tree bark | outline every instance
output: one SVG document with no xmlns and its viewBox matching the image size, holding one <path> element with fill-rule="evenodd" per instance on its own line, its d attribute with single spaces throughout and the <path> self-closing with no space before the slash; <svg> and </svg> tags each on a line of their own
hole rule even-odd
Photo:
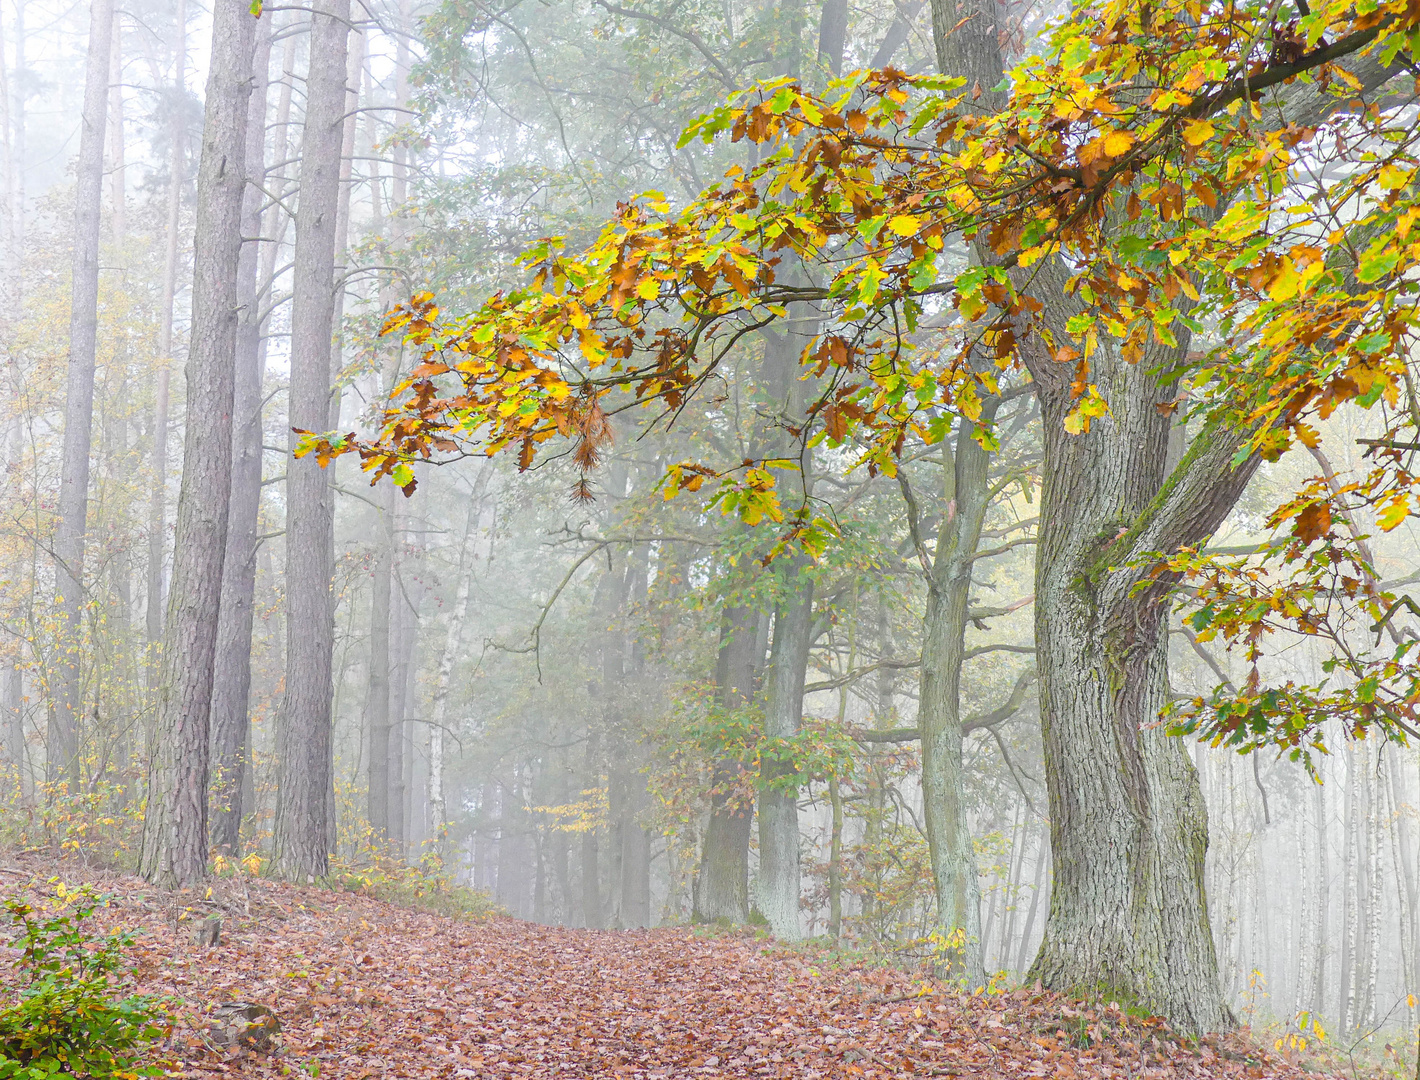
<svg viewBox="0 0 1420 1080">
<path fill-rule="evenodd" d="M 726 758 L 716 761 L 711 778 L 711 805 L 693 890 L 692 919 L 696 922 L 726 922 L 733 925 L 744 925 L 749 919 L 748 880 L 748 856 L 753 806 L 740 790 L 745 766 L 736 759 Z M 757 644 L 758 613 L 746 607 L 727 607 L 722 614 L 716 679 L 720 707 L 729 710 L 745 707 L 754 697 L 755 648 Z"/>
<path fill-rule="evenodd" d="M 326 874 L 328 864 L 333 642 L 334 634 L 331 588 L 333 552 L 333 499 L 323 471 L 313 456 L 297 459 L 293 453 L 301 435 L 292 431 L 287 468 L 287 683 L 277 747 L 279 793 L 274 840 L 277 872 L 290 879 L 309 879 Z M 294 263 L 289 420 L 294 429 L 325 431 L 330 417 L 332 331 L 335 305 L 335 238 L 345 98 L 346 61 L 350 0 L 316 0 L 313 10 Z"/>
<path fill-rule="evenodd" d="M 761 763 L 758 815 L 759 831 L 759 863 L 756 894 L 757 906 L 775 937 L 793 942 L 802 936 L 799 911 L 800 889 L 800 860 L 797 806 L 797 770 L 791 761 L 779 760 L 767 755 Z M 797 555 L 784 559 L 785 595 L 776 612 L 765 710 L 764 733 L 766 740 L 788 739 L 796 735 L 801 725 L 806 670 L 813 638 L 812 618 L 814 585 L 807 556 Z"/>
<path fill-rule="evenodd" d="M 377 525 L 371 588 L 370 650 L 368 687 L 365 705 L 365 724 L 369 740 L 369 753 L 367 761 L 367 817 L 374 839 L 380 843 L 388 843 L 390 821 L 389 808 L 390 760 L 389 756 L 391 639 L 391 608 L 394 500 L 397 496 L 393 485 L 385 485 L 381 491 L 382 506 Z"/>
<path fill-rule="evenodd" d="M 187 367 L 186 430 L 170 603 L 166 624 L 158 707 L 158 735 L 150 776 L 140 866 L 143 877 L 163 887 L 193 884 L 207 873 L 207 792 L 212 694 L 232 472 L 232 424 L 237 326 L 241 301 L 236 284 L 242 241 L 242 213 L 247 177 L 245 162 L 256 20 L 238 0 L 222 0 L 214 9 L 212 60 L 208 79 L 197 195 L 192 326 Z"/>
<path fill-rule="evenodd" d="M 478 526 L 485 488 L 493 470 L 485 468 L 480 473 L 471 493 L 463 535 L 460 539 L 454 603 L 449 618 L 444 648 L 440 657 L 431 705 L 429 784 L 430 826 L 432 834 L 439 843 L 439 852 L 443 853 L 443 831 L 447 820 L 445 800 L 444 776 L 445 760 L 444 737 L 448 716 L 448 699 L 453 669 L 462 641 L 462 629 L 468 613 L 473 567 L 473 535 Z"/>
<path fill-rule="evenodd" d="M 818 45 L 818 56 L 834 77 L 841 76 L 848 29 L 848 0 L 822 0 Z"/>
<path fill-rule="evenodd" d="M 941 958 L 947 973 L 975 987 L 984 982 L 978 869 L 965 807 L 962 750 L 963 729 L 960 708 L 960 684 L 974 560 L 989 503 L 989 453 L 974 439 L 979 428 L 964 421 L 959 428 L 952 460 L 943 464 L 945 511 L 930 572 L 924 618 L 918 725 L 923 737 L 922 779 L 923 810 L 937 900 L 938 931 L 945 940 Z M 992 396 L 984 402 L 982 420 L 987 426 L 993 422 L 1000 399 Z"/>
<path fill-rule="evenodd" d="M 51 677 L 52 698 L 46 742 L 47 774 L 50 783 L 67 782 L 72 792 L 79 781 L 79 721 L 82 705 L 81 649 L 84 566 L 98 317 L 98 262 L 110 53 L 114 12 L 113 0 L 94 0 L 90 7 L 90 26 L 76 179 L 70 320 L 63 445 L 58 509 L 59 521 L 54 543 L 59 637 L 55 669 Z"/>
<path fill-rule="evenodd" d="M 259 22 L 252 66 L 254 81 L 247 123 L 245 161 L 249 181 L 244 196 L 240 231 L 244 239 L 237 268 L 239 314 L 236 336 L 231 482 L 227 539 L 223 566 L 211 718 L 212 781 L 210 797 L 211 843 L 214 850 L 229 857 L 239 854 L 245 772 L 249 766 L 251 655 L 263 455 L 262 385 L 266 360 L 258 285 L 259 243 L 266 176 L 265 141 L 272 29 L 270 17 Z"/>
<path fill-rule="evenodd" d="M 185 91 L 187 0 L 175 0 L 174 74 L 169 137 L 169 180 L 166 209 L 165 256 L 160 315 L 157 385 L 155 395 L 152 453 L 153 484 L 149 509 L 146 626 L 149 649 L 149 679 L 154 681 L 159 675 L 157 649 L 162 639 L 165 598 L 164 562 L 166 523 L 167 449 L 171 369 L 173 362 L 173 324 L 178 265 L 181 198 L 185 175 L 185 128 L 183 102 Z"/>
</svg>

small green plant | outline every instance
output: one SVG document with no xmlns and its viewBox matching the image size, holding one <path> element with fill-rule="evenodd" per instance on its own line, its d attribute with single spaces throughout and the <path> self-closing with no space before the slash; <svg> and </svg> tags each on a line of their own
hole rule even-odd
<svg viewBox="0 0 1420 1080">
<path fill-rule="evenodd" d="M 132 943 L 132 934 L 121 932 L 98 938 L 84 924 L 104 900 L 87 889 L 67 894 L 60 888 L 67 907 L 47 919 L 22 900 L 9 899 L 4 902 L 14 934 L 13 945 L 20 953 L 16 968 L 24 978 L 14 1002 L 0 1012 L 0 1080 L 127 1080 L 134 1077 L 162 1075 L 160 1069 L 137 1064 L 150 1044 L 165 1035 L 170 1028 L 158 997 L 138 995 L 119 996 L 131 972 L 122 950 Z"/>
</svg>

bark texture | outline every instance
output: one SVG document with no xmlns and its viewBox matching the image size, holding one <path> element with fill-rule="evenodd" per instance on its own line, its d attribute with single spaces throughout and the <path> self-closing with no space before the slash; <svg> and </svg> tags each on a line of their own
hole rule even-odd
<svg viewBox="0 0 1420 1080">
<path fill-rule="evenodd" d="M 775 937 L 791 941 L 800 939 L 800 862 L 796 770 L 792 763 L 766 755 L 761 766 L 759 805 L 759 865 L 756 894 L 757 906 Z M 765 711 L 764 734 L 767 741 L 790 739 L 798 732 L 801 723 L 806 670 L 813 638 L 813 603 L 814 583 L 806 556 L 797 555 L 784 561 L 785 596 L 776 613 Z"/>
<path fill-rule="evenodd" d="M 371 585 L 370 653 L 368 685 L 365 707 L 365 725 L 369 741 L 367 764 L 367 818 L 374 838 L 382 842 L 388 839 L 390 815 L 389 808 L 390 760 L 389 756 L 391 635 L 391 598 L 393 555 L 392 527 L 395 492 L 392 485 L 385 485 L 381 495 L 382 508 L 377 529 Z"/>
<path fill-rule="evenodd" d="M 266 356 L 258 290 L 259 245 L 253 239 L 260 234 L 266 174 L 265 141 L 271 43 L 271 19 L 259 22 L 252 66 L 254 77 L 247 124 L 245 162 L 249 180 L 244 195 L 240 234 L 245 238 L 237 268 L 238 316 L 235 351 L 231 479 L 227 538 L 223 566 L 211 718 L 211 845 L 216 852 L 230 856 L 239 853 L 245 771 L 248 767 L 251 652 L 262 467 L 262 383 Z"/>
<path fill-rule="evenodd" d="M 158 736 L 151 767 L 140 867 L 143 877 L 164 887 L 191 884 L 207 875 L 207 795 L 210 718 L 232 471 L 232 418 L 239 297 L 236 285 L 241 247 L 246 145 L 256 19 L 236 0 L 225 0 L 214 9 L 212 61 L 206 91 L 203 142 L 198 178 L 192 326 L 187 367 L 186 430 L 170 601 L 166 624 L 158 707 Z"/>
<path fill-rule="evenodd" d="M 277 873 L 296 881 L 325 875 L 328 865 L 331 740 L 333 621 L 331 590 L 333 550 L 333 499 L 324 473 L 313 457 L 296 459 L 293 452 L 301 436 L 292 432 L 287 467 L 286 583 L 287 587 L 287 682 L 277 743 L 278 797 L 274 841 Z M 330 417 L 332 331 L 335 302 L 334 268 L 350 0 L 316 0 L 313 10 L 294 260 L 289 421 L 294 429 L 325 431 Z"/>
<path fill-rule="evenodd" d="M 158 346 L 159 366 L 155 396 L 152 451 L 153 488 L 150 496 L 146 606 L 146 628 L 149 646 L 150 679 L 156 680 L 160 673 L 157 656 L 153 654 L 162 640 L 165 594 L 164 562 L 166 527 L 167 442 L 170 395 L 170 374 L 173 361 L 173 326 L 179 251 L 180 214 L 186 166 L 185 149 L 185 113 L 181 103 L 186 94 L 187 0 L 177 0 L 175 9 L 174 66 L 169 133 L 169 182 L 166 197 L 165 256 Z"/>
<path fill-rule="evenodd" d="M 710 814 L 702 843 L 700 864 L 694 882 L 692 919 L 697 922 L 723 922 L 743 926 L 749 919 L 748 878 L 748 854 L 754 805 L 740 793 L 744 765 L 728 757 L 717 762 L 712 773 Z M 746 607 L 729 607 L 722 614 L 716 677 L 720 707 L 729 710 L 743 708 L 754 696 L 755 649 L 758 641 L 758 613 Z"/>
<path fill-rule="evenodd" d="M 952 976 L 965 977 L 973 987 L 984 982 L 978 870 L 964 800 L 962 751 L 963 727 L 960 705 L 960 684 L 974 560 L 990 498 L 988 453 L 976 440 L 977 426 L 964 422 L 959 429 L 954 457 L 944 465 L 944 514 L 929 575 L 924 622 L 918 725 L 922 735 L 923 813 L 938 904 L 938 929 L 947 942 L 944 960 Z M 992 423 L 1000 398 L 988 398 L 983 407 L 982 423 Z"/>
</svg>

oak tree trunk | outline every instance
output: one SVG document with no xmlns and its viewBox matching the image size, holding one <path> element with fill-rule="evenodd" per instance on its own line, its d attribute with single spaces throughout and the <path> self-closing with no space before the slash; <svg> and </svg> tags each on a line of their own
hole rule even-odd
<svg viewBox="0 0 1420 1080">
<path fill-rule="evenodd" d="M 976 986 L 984 981 L 978 871 L 964 800 L 960 688 L 974 559 L 989 503 L 989 453 L 976 441 L 977 427 L 964 421 L 958 432 L 954 456 L 944 464 L 946 514 L 940 527 L 929 579 L 924 619 L 918 724 L 923 739 L 922 777 L 923 811 L 937 901 L 937 929 L 945 940 L 942 958 L 948 974 Z M 982 415 L 983 424 L 992 423 L 1000 398 L 987 398 Z"/>
<path fill-rule="evenodd" d="M 800 861 L 797 798 L 798 777 L 794 762 L 770 752 L 762 758 L 758 812 L 759 852 L 756 904 L 775 937 L 791 941 L 800 939 Z M 814 585 L 807 556 L 797 555 L 784 559 L 785 595 L 776 612 L 765 708 L 764 737 L 772 748 L 775 740 L 788 740 L 798 733 L 801 724 L 806 671 L 813 639 L 813 605 Z"/>
<path fill-rule="evenodd" d="M 748 855 L 754 805 L 742 792 L 744 765 L 728 756 L 716 762 L 711 776 L 710 813 L 703 838 L 700 861 L 693 887 L 692 917 L 695 922 L 722 922 L 743 926 L 749 919 L 748 880 Z M 728 607 L 722 613 L 716 675 L 719 707 L 730 711 L 747 705 L 754 696 L 755 649 L 758 641 L 759 614 L 748 607 Z"/>
</svg>

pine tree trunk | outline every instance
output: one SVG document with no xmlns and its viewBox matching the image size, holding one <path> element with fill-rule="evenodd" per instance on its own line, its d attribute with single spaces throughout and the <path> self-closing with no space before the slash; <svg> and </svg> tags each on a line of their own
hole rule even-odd
<svg viewBox="0 0 1420 1080">
<path fill-rule="evenodd" d="M 164 887 L 193 884 L 207 875 L 207 784 L 213 680 L 230 497 L 236 337 L 240 303 L 236 285 L 242 238 L 241 220 L 246 183 L 245 154 L 256 19 L 236 0 L 222 0 L 214 10 L 212 59 L 208 79 L 197 193 L 192 326 L 187 367 L 186 432 L 170 601 L 166 622 L 158 707 L 158 735 L 150 777 L 140 867 L 143 877 Z"/>
<path fill-rule="evenodd" d="M 150 682 L 160 676 L 156 652 L 162 640 L 165 605 L 164 561 L 166 528 L 167 443 L 169 419 L 170 380 L 173 357 L 173 324 L 178 265 L 181 199 L 185 176 L 185 115 L 183 107 L 185 96 L 187 0 L 176 0 L 174 48 L 175 67 L 169 130 L 169 182 L 166 197 L 165 258 L 160 315 L 158 370 L 153 423 L 152 460 L 153 482 L 149 508 L 146 613 Z"/>
<path fill-rule="evenodd" d="M 113 0 L 93 0 L 90 6 L 90 25 L 75 193 L 71 301 L 64 429 L 58 509 L 59 520 L 54 545 L 59 614 L 57 659 L 50 679 L 52 699 L 46 743 L 48 780 L 52 783 L 66 781 L 73 792 L 80 780 L 79 724 L 82 708 L 82 614 L 84 595 L 84 563 L 98 319 L 98 263 L 110 53 L 114 13 Z"/>
<path fill-rule="evenodd" d="M 797 804 L 798 776 L 793 762 L 774 758 L 766 754 L 761 765 L 758 806 L 759 856 L 756 896 L 757 908 L 767 921 L 770 931 L 780 940 L 795 941 L 802 936 L 799 907 L 800 893 L 800 860 Z M 764 736 L 772 747 L 774 740 L 788 740 L 798 733 L 802 719 L 804 685 L 813 637 L 813 605 L 814 583 L 806 556 L 796 555 L 783 560 L 784 596 L 776 612 L 765 709 Z"/>
<path fill-rule="evenodd" d="M 250 242 L 243 244 L 237 270 L 239 297 L 233 412 L 232 471 L 227 540 L 223 566 L 211 720 L 212 775 L 210 799 L 211 843 L 214 850 L 229 857 L 239 855 L 245 773 L 249 766 L 251 659 L 263 455 L 262 388 L 265 353 L 258 282 L 259 244 Z M 266 119 L 272 37 L 270 18 L 259 21 L 253 63 L 254 79 L 246 132 L 246 170 L 250 179 L 244 196 L 241 229 L 244 238 L 260 235 L 266 175 L 265 156 Z"/>
<path fill-rule="evenodd" d="M 710 813 L 702 841 L 701 855 L 693 887 L 692 919 L 696 922 L 722 922 L 743 926 L 749 919 L 748 878 L 748 856 L 754 807 L 743 791 L 745 767 L 740 761 L 728 757 L 716 762 L 711 776 Z M 758 613 L 747 607 L 726 607 L 722 613 L 716 675 L 718 703 L 726 711 L 744 708 L 753 698 Z"/>
<path fill-rule="evenodd" d="M 331 588 L 333 552 L 333 502 L 326 476 L 313 456 L 297 459 L 293 453 L 300 436 L 292 433 L 287 468 L 286 586 L 287 592 L 287 680 L 277 748 L 279 794 L 274 839 L 276 871 L 288 879 L 309 880 L 326 873 L 331 824 L 328 819 L 331 756 L 333 619 Z M 325 431 L 330 419 L 332 334 L 335 305 L 335 238 L 344 114 L 350 0 L 317 0 L 313 10 L 294 260 L 289 421 L 294 429 Z"/>
</svg>

